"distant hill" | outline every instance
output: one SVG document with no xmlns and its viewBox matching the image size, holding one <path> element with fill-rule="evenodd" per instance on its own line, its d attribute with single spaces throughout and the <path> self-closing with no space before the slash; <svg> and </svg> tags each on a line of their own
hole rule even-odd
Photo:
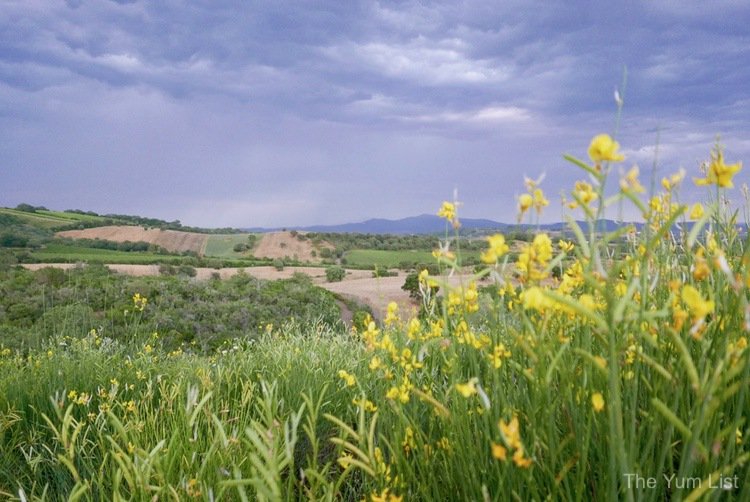
<svg viewBox="0 0 750 502">
<path fill-rule="evenodd" d="M 422 214 L 422 215 L 393 220 L 377 218 L 358 222 L 333 225 L 317 225 L 301 227 L 286 227 L 286 229 L 313 232 L 344 233 L 395 234 L 437 234 L 445 232 L 446 224 L 444 219 L 432 214 Z M 488 219 L 461 218 L 461 231 L 488 230 L 503 231 L 529 229 L 536 229 L 536 225 L 504 223 Z M 566 223 L 557 222 L 539 225 L 540 229 L 548 231 L 559 231 L 565 229 Z M 611 220 L 601 220 L 606 232 L 617 228 L 622 224 Z M 270 228 L 255 227 L 243 229 L 249 232 L 269 232 L 282 230 L 279 228 Z M 579 222 L 582 226 L 586 226 L 586 222 Z M 639 229 L 642 224 L 635 224 Z"/>
</svg>

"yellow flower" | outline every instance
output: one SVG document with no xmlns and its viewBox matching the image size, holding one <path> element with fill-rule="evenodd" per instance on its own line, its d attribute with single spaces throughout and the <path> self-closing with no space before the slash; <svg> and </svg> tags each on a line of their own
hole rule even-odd
<svg viewBox="0 0 750 502">
<path fill-rule="evenodd" d="M 456 205 L 453 203 L 447 201 L 443 201 L 442 205 L 437 214 L 440 217 L 445 218 L 449 222 L 455 227 L 457 228 L 459 224 L 456 213 Z"/>
<path fill-rule="evenodd" d="M 142 312 L 145 308 L 149 300 L 145 297 L 140 295 L 140 293 L 135 293 L 132 298 L 134 305 L 134 310 Z"/>
<path fill-rule="evenodd" d="M 370 502 L 401 502 L 403 497 L 401 496 L 397 496 L 393 493 L 389 493 L 389 489 L 385 487 L 380 493 L 376 492 L 372 492 L 370 496 Z"/>
<path fill-rule="evenodd" d="M 533 192 L 533 204 L 537 212 L 537 213 L 541 213 L 543 207 L 549 206 L 549 200 L 546 199 L 543 192 L 540 188 L 536 188 Z"/>
<path fill-rule="evenodd" d="M 601 393 L 597 392 L 591 396 L 592 407 L 596 413 L 600 412 L 604 409 L 605 403 L 604 399 Z"/>
<path fill-rule="evenodd" d="M 545 296 L 541 288 L 534 286 L 523 291 L 521 299 L 525 310 L 533 309 L 543 313 L 545 309 L 549 308 L 553 306 L 553 302 Z"/>
<path fill-rule="evenodd" d="M 549 274 L 545 270 L 548 262 L 552 257 L 553 249 L 551 240 L 547 234 L 544 233 L 536 235 L 531 245 L 526 245 L 518 257 L 516 265 L 523 278 L 533 281 L 544 279 Z"/>
<path fill-rule="evenodd" d="M 383 366 L 381 359 L 377 356 L 373 356 L 371 360 L 370 359 L 369 368 L 370 370 L 375 371 L 379 368 Z"/>
<path fill-rule="evenodd" d="M 573 191 L 573 195 L 576 200 L 567 205 L 572 209 L 574 209 L 578 207 L 579 202 L 587 207 L 598 198 L 598 194 L 593 189 L 592 185 L 584 181 L 577 181 Z"/>
<path fill-rule="evenodd" d="M 703 206 L 699 203 L 697 203 L 692 206 L 689 216 L 690 219 L 695 220 L 702 218 L 705 213 Z"/>
<path fill-rule="evenodd" d="M 482 253 L 481 256 L 482 261 L 488 264 L 496 263 L 498 259 L 508 252 L 509 248 L 505 241 L 504 235 L 497 234 L 487 237 L 489 245 L 489 249 Z"/>
<path fill-rule="evenodd" d="M 373 413 L 377 410 L 377 406 L 371 401 L 367 399 L 363 399 L 361 400 L 357 399 L 353 399 L 352 403 L 356 406 L 364 408 L 365 411 Z"/>
<path fill-rule="evenodd" d="M 694 178 L 695 185 L 701 186 L 715 184 L 720 187 L 733 188 L 732 177 L 741 170 L 741 162 L 729 165 L 724 164 L 723 153 L 718 147 L 711 155 L 712 160 L 707 169 L 706 178 Z"/>
<path fill-rule="evenodd" d="M 507 452 L 506 448 L 499 444 L 492 442 L 491 447 L 492 454 L 493 458 L 500 460 L 506 460 Z"/>
<path fill-rule="evenodd" d="M 514 450 L 518 449 L 522 447 L 520 436 L 520 427 L 518 419 L 515 415 L 512 420 L 508 423 L 502 420 L 499 421 L 498 426 L 504 438 L 507 445 Z"/>
<path fill-rule="evenodd" d="M 558 246 L 560 250 L 567 253 L 572 251 L 575 247 L 573 243 L 561 239 L 561 240 L 558 241 Z"/>
<path fill-rule="evenodd" d="M 518 200 L 519 204 L 518 203 L 519 211 L 519 221 L 528 209 L 532 206 L 534 201 L 532 195 L 526 193 L 519 196 Z"/>
<path fill-rule="evenodd" d="M 589 147 L 588 152 L 589 156 L 594 162 L 598 163 L 602 161 L 615 161 L 615 162 L 624 160 L 623 156 L 616 151 L 619 149 L 619 144 L 615 141 L 607 134 L 600 134 L 593 138 Z"/>
<path fill-rule="evenodd" d="M 714 308 L 714 302 L 711 300 L 704 300 L 701 296 L 697 289 L 690 285 L 684 285 L 681 292 L 682 301 L 686 304 L 693 315 L 694 320 L 698 321 L 704 319 L 707 314 L 713 312 Z"/>
<path fill-rule="evenodd" d="M 478 393 L 477 386 L 478 378 L 473 377 L 465 384 L 455 384 L 456 389 L 463 397 L 468 398 Z"/>
<path fill-rule="evenodd" d="M 398 312 L 399 308 L 397 302 L 390 302 L 387 307 L 387 314 L 384 320 L 385 326 L 391 326 L 391 325 L 399 322 L 399 317 Z"/>
<path fill-rule="evenodd" d="M 639 170 L 638 166 L 633 166 L 624 176 L 620 181 L 620 186 L 623 192 L 640 193 L 646 192 L 644 188 L 640 183 L 638 178 L 639 174 Z"/>
<path fill-rule="evenodd" d="M 504 344 L 500 343 L 494 347 L 493 352 L 488 355 L 490 362 L 495 369 L 499 369 L 502 365 L 502 361 L 504 358 L 508 358 L 512 355 L 510 351 L 506 349 Z"/>
<path fill-rule="evenodd" d="M 513 456 L 513 460 L 516 465 L 521 468 L 526 468 L 531 467 L 532 461 L 524 456 L 524 452 L 523 447 L 519 447 L 515 452 Z"/>
<path fill-rule="evenodd" d="M 356 383 L 356 378 L 354 375 L 350 374 L 344 370 L 340 370 L 338 373 L 339 378 L 343 380 L 348 387 L 354 386 Z"/>
</svg>

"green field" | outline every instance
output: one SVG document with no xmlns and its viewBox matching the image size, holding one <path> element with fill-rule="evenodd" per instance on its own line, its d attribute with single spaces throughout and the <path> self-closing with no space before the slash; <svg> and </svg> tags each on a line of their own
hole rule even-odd
<svg viewBox="0 0 750 502">
<path fill-rule="evenodd" d="M 247 257 L 251 254 L 248 252 L 239 253 L 232 250 L 236 244 L 249 244 L 248 235 L 253 235 L 244 233 L 242 234 L 225 234 L 209 235 L 206 246 L 205 255 L 210 257 L 235 258 Z"/>
<path fill-rule="evenodd" d="M 72 224 L 79 220 L 73 218 L 69 218 L 67 213 L 51 212 L 52 211 L 34 213 L 6 208 L 0 208 L 0 214 L 6 214 L 18 218 L 24 222 L 33 226 L 42 228 L 51 229 Z"/>
<path fill-rule="evenodd" d="M 74 246 L 55 244 L 51 244 L 30 253 L 35 258 L 44 262 L 69 262 L 74 261 L 108 263 L 135 264 L 145 264 L 157 262 L 167 262 L 172 261 L 168 255 L 164 255 L 146 252 L 130 252 Z"/>
<path fill-rule="evenodd" d="M 358 267 L 378 266 L 381 267 L 394 268 L 399 266 L 402 262 L 411 263 L 433 263 L 435 260 L 430 251 L 416 250 L 379 250 L 357 249 L 346 252 L 344 256 L 347 265 Z M 477 251 L 470 251 L 462 255 L 464 259 L 478 257 Z"/>
</svg>

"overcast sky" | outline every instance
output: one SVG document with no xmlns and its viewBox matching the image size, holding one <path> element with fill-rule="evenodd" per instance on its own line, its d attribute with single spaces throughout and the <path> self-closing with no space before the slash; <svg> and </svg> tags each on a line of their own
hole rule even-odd
<svg viewBox="0 0 750 502">
<path fill-rule="evenodd" d="M 637 163 L 646 179 L 654 162 L 654 146 L 659 142 L 658 175 L 683 167 L 693 176 L 720 134 L 727 161 L 750 160 L 750 2 L 668 0 L 616 2 L 563 1 L 553 2 L 476 0 L 436 2 L 331 0 L 327 1 L 123 0 L 1 0 L 0 5 L 0 205 L 14 206 L 22 202 L 58 209 L 78 209 L 159 217 L 200 226 L 288 226 L 350 222 L 372 217 L 397 218 L 434 211 L 457 190 L 463 215 L 513 222 L 517 195 L 523 191 L 523 176 L 547 175 L 542 185 L 553 202 L 544 220 L 560 221 L 559 194 L 583 174 L 561 158 L 564 152 L 584 157 L 592 135 L 615 131 L 615 94 L 627 66 L 624 113 L 618 138 L 628 159 L 624 167 Z M 699 200 L 699 192 L 691 183 L 682 190 L 685 201 Z M 748 166 L 736 177 L 737 185 L 750 180 Z"/>
</svg>

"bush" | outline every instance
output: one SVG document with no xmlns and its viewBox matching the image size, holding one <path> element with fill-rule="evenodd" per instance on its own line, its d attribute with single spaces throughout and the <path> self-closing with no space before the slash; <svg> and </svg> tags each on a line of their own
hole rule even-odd
<svg viewBox="0 0 750 502">
<path fill-rule="evenodd" d="M 180 275 L 184 275 L 190 277 L 194 277 L 198 274 L 195 268 L 189 265 L 180 265 L 178 268 L 178 274 Z"/>
<path fill-rule="evenodd" d="M 343 280 L 347 272 L 341 267 L 337 266 L 331 266 L 326 269 L 326 278 L 328 282 L 339 282 Z"/>
<path fill-rule="evenodd" d="M 394 277 L 398 276 L 398 272 L 389 270 L 387 268 L 376 265 L 372 274 L 372 278 L 387 277 Z"/>
<path fill-rule="evenodd" d="M 278 271 L 282 271 L 284 268 L 284 262 L 282 259 L 278 258 L 273 260 L 272 264 L 274 268 Z"/>
</svg>

